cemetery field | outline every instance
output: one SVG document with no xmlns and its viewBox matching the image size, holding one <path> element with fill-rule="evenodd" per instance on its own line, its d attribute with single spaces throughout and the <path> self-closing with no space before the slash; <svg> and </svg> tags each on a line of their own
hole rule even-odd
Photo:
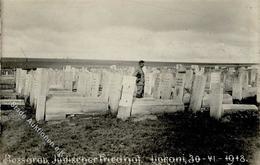
<svg viewBox="0 0 260 165">
<path fill-rule="evenodd" d="M 157 116 L 159 120 L 149 120 L 134 122 L 131 118 L 126 121 L 122 121 L 111 116 L 106 116 L 86 118 L 71 118 L 58 122 L 52 121 L 39 125 L 54 143 L 65 151 L 67 156 L 72 156 L 96 157 L 100 154 L 104 154 L 108 157 L 121 157 L 119 156 L 134 157 L 139 155 L 143 164 L 152 164 L 150 159 L 153 155 L 164 157 L 173 157 L 182 156 L 188 159 L 190 155 L 205 157 L 213 155 L 222 158 L 229 155 L 244 157 L 250 162 L 253 158 L 256 151 L 260 146 L 259 122 L 258 113 L 252 112 L 242 112 L 223 117 L 221 123 L 210 117 L 208 112 L 194 114 L 187 112 L 177 112 L 170 115 L 162 114 Z M 38 134 L 23 120 L 19 120 L 19 116 L 13 112 L 9 112 L 2 115 L 3 123 L 4 127 L 0 146 L 2 154 L 7 153 L 15 157 L 45 157 L 50 161 L 54 159 L 55 152 L 53 148 L 45 144 Z M 226 161 L 219 160 L 214 163 L 210 163 L 206 161 L 199 163 L 201 164 L 226 164 Z M 235 159 L 233 164 L 249 164 L 248 162 L 242 163 L 238 163 Z M 29 111 L 27 110 L 29 119 Z"/>
</svg>

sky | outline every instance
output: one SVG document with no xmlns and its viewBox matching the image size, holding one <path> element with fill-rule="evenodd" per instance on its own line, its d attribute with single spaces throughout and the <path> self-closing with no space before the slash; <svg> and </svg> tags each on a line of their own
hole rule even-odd
<svg viewBox="0 0 260 165">
<path fill-rule="evenodd" d="M 117 60 L 140 60 L 178 62 L 208 62 L 253 63 L 260 62 L 258 31 L 258 13 L 259 5 L 256 0 L 3 0 L 3 57 L 50 58 L 96 59 Z"/>
</svg>

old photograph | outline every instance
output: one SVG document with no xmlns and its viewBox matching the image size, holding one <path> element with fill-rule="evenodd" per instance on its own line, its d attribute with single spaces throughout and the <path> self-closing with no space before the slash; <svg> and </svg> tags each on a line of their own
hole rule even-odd
<svg viewBox="0 0 260 165">
<path fill-rule="evenodd" d="M 0 165 L 260 165 L 260 10 L 260 0 L 255 0 L 0 0 L 0 138 Z"/>
</svg>

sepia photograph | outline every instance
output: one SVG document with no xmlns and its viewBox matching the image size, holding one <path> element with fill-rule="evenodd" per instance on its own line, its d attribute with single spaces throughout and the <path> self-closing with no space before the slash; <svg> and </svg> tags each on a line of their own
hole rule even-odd
<svg viewBox="0 0 260 165">
<path fill-rule="evenodd" d="M 0 165 L 260 165 L 260 0 L 254 0 L 0 0 L 0 149 Z"/>
</svg>

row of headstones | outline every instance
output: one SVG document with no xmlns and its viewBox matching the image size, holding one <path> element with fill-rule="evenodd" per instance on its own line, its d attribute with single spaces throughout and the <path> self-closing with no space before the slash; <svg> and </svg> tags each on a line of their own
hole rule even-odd
<svg viewBox="0 0 260 165">
<path fill-rule="evenodd" d="M 240 67 L 235 70 L 231 69 L 228 75 L 224 70 L 215 70 L 209 73 L 205 74 L 195 74 L 195 76 L 191 93 L 191 97 L 189 109 L 193 110 L 195 112 L 200 111 L 202 104 L 202 100 L 205 92 L 208 92 L 210 96 L 209 98 L 210 110 L 210 114 L 212 117 L 219 118 L 222 116 L 223 112 L 222 101 L 223 103 L 223 95 L 226 84 L 227 85 L 231 86 L 232 90 L 232 98 L 235 100 L 242 100 L 243 96 L 243 90 L 247 90 L 251 87 L 255 87 L 257 98 L 257 102 L 260 103 L 260 78 L 259 74 L 260 72 L 260 68 L 255 67 L 247 71 L 244 67 Z M 209 91 L 205 90 L 206 88 L 206 84 L 207 80 L 210 80 L 209 87 Z M 226 80 L 228 76 L 229 80 Z"/>
<path fill-rule="evenodd" d="M 123 75 L 119 73 L 106 71 L 102 72 L 91 72 L 86 70 L 75 73 L 71 72 L 71 70 L 67 68 L 63 70 L 59 70 L 47 69 L 37 68 L 39 69 L 29 71 L 18 69 L 16 71 L 16 93 L 27 98 L 25 99 L 29 98 L 31 106 L 36 108 L 36 120 L 40 119 L 44 116 L 46 99 L 48 92 L 52 88 L 59 88 L 63 90 L 72 91 L 73 86 L 73 82 L 77 81 L 77 92 L 84 97 L 99 97 L 109 102 L 111 112 L 115 114 L 118 110 L 119 102 L 121 98 L 122 91 Z M 99 88 L 102 84 L 102 93 L 99 93 L 100 89 Z"/>
<path fill-rule="evenodd" d="M 132 104 L 133 92 L 128 91 L 135 91 L 135 78 L 130 76 L 123 77 L 123 74 L 108 71 L 96 72 L 90 72 L 86 70 L 82 70 L 79 72 L 73 71 L 68 67 L 62 71 L 50 69 L 38 69 L 34 71 L 29 71 L 28 74 L 26 70 L 17 69 L 16 76 L 16 92 L 25 96 L 30 96 L 30 101 L 31 105 L 37 107 L 37 103 L 42 99 L 42 105 L 46 99 L 47 91 L 49 87 L 62 84 L 60 87 L 72 91 L 73 87 L 73 82 L 77 82 L 76 84 L 77 92 L 81 93 L 84 96 L 98 97 L 99 96 L 109 101 L 112 112 L 117 111 L 119 104 L 124 107 Z M 223 85 L 227 80 L 222 72 L 216 70 L 212 72 L 204 73 L 204 68 L 191 70 L 180 69 L 174 78 L 172 72 L 164 72 L 160 73 L 157 71 L 150 73 L 146 73 L 146 78 L 145 93 L 151 94 L 151 89 L 155 89 L 153 92 L 153 97 L 164 99 L 168 99 L 171 95 L 172 84 L 175 82 L 174 86 L 174 101 L 182 102 L 184 93 L 184 89 L 188 89 L 191 93 L 190 104 L 190 108 L 194 111 L 200 110 L 203 97 L 205 92 L 207 80 L 210 80 L 210 92 L 211 90 L 210 100 L 214 100 L 210 106 L 216 117 L 221 115 L 221 101 L 223 98 Z M 232 95 L 234 99 L 241 99 L 242 92 L 243 88 L 247 88 L 246 82 L 252 82 L 252 85 L 256 84 L 259 86 L 259 77 L 256 76 L 257 71 L 247 73 L 243 68 L 235 71 L 232 80 Z M 250 77 L 250 81 L 245 81 L 244 77 Z M 100 86 L 102 86 L 102 92 L 99 94 Z M 258 89 L 258 96 L 259 96 L 259 88 Z M 259 97 L 257 98 L 259 103 Z"/>
</svg>

